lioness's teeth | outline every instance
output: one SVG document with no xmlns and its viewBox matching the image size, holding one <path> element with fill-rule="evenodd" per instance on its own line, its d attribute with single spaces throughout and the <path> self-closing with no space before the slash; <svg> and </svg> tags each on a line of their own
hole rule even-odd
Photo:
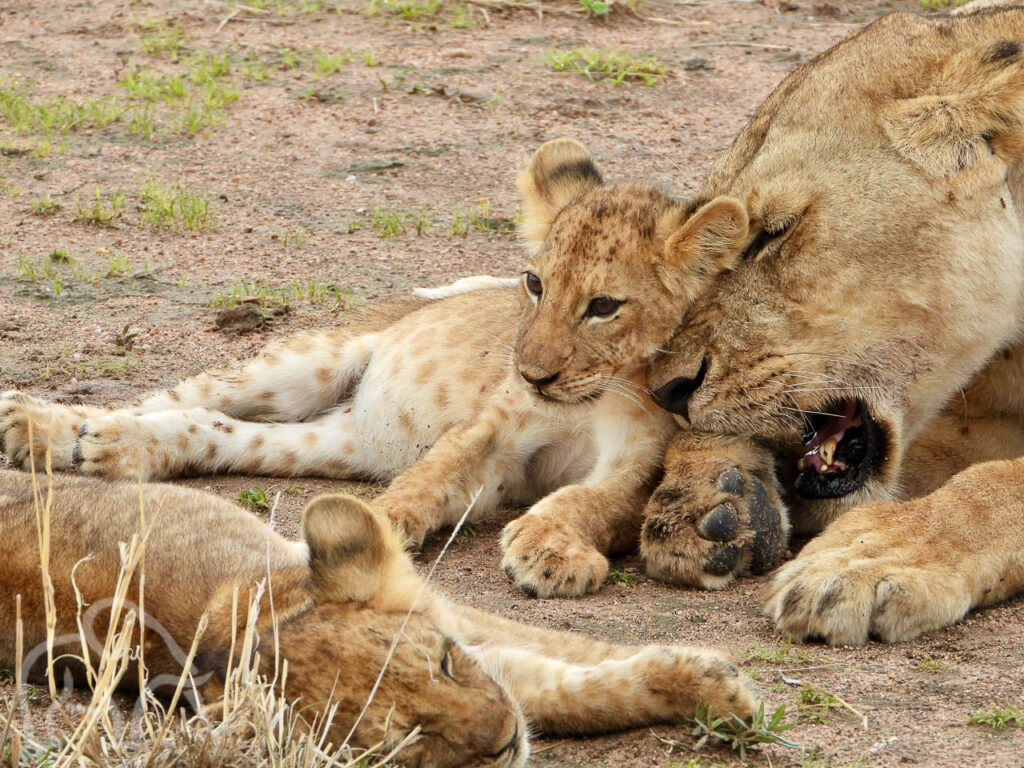
<svg viewBox="0 0 1024 768">
<path fill-rule="evenodd" d="M 797 470 L 802 472 L 806 467 L 806 462 L 805 458 L 800 458 L 797 463 Z"/>
<path fill-rule="evenodd" d="M 830 466 L 833 462 L 837 446 L 837 442 L 833 437 L 823 442 L 820 448 L 819 453 L 825 466 Z"/>
</svg>

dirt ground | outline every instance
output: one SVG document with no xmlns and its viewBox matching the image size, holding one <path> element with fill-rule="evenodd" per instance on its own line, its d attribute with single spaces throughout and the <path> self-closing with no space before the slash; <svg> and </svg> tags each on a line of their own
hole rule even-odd
<svg viewBox="0 0 1024 768">
<path fill-rule="evenodd" d="M 302 2 L 192 0 L 63 2 L 8 0 L 0 10 L 0 391 L 16 387 L 47 398 L 95 403 L 130 400 L 148 388 L 172 385 L 178 377 L 251 355 L 267 342 L 306 328 L 334 325 L 352 306 L 468 274 L 514 274 L 522 253 L 509 229 L 519 215 L 514 172 L 544 139 L 570 135 L 588 144 L 608 179 L 654 178 L 684 194 L 692 191 L 759 102 L 788 71 L 881 13 L 918 9 L 915 2 L 763 2 L 751 0 L 651 0 L 637 16 L 616 10 L 608 22 L 584 18 L 578 0 L 548 0 L 540 13 L 534 0 L 431 4 L 430 0 Z M 499 568 L 498 536 L 511 511 L 458 538 L 439 568 L 438 585 L 474 605 L 540 624 L 631 642 L 714 644 L 732 649 L 761 686 L 771 707 L 786 704 L 800 750 L 769 747 L 747 757 L 756 766 L 1024 766 L 1024 729 L 967 724 L 972 712 L 1020 701 L 1024 685 L 1024 601 L 1012 601 L 906 645 L 832 648 L 783 644 L 760 612 L 762 579 L 747 579 L 719 593 L 672 589 L 641 576 L 579 600 L 533 600 L 514 590 Z M 606 767 L 741 764 L 729 749 L 706 747 L 698 754 L 687 727 L 635 731 L 596 739 L 537 741 L 533 765 Z M 657 84 L 598 82 L 550 67 L 544 54 L 557 49 L 606 49 L 656 57 L 669 71 Z M 324 480 L 237 477 L 186 481 L 228 498 L 255 487 L 282 493 L 277 519 L 293 535 L 300 509 L 316 492 L 354 487 Z M 247 315 L 241 335 L 216 328 L 218 313 L 247 294 L 263 297 L 264 311 Z M 832 707 L 805 703 L 808 689 L 835 696 Z M 613 567 L 634 574 L 640 562 L 629 558 Z M 427 564 L 440 550 L 437 542 L 422 554 Z"/>
</svg>

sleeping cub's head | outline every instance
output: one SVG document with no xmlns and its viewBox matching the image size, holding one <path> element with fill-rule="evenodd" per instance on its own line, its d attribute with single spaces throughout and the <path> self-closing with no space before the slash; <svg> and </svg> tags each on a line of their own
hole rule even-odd
<svg viewBox="0 0 1024 768">
<path fill-rule="evenodd" d="M 642 369 L 657 349 L 668 341 L 685 309 L 716 274 L 731 268 L 748 230 L 747 212 L 739 202 L 723 197 L 695 211 L 673 200 L 666 192 L 649 184 L 631 183 L 606 186 L 584 146 L 570 139 L 556 139 L 541 146 L 518 181 L 525 203 L 524 235 L 532 257 L 523 272 L 521 314 L 514 359 L 523 385 L 547 400 L 570 403 L 590 401 L 605 391 L 631 386 L 621 379 Z"/>
</svg>

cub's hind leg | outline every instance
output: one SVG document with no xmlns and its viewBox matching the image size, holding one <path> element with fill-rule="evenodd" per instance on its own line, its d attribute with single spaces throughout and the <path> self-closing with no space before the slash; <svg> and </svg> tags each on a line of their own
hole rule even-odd
<svg viewBox="0 0 1024 768">
<path fill-rule="evenodd" d="M 179 419 L 182 412 L 198 409 L 218 414 L 209 420 L 257 418 L 294 422 L 321 414 L 339 403 L 357 382 L 371 356 L 378 336 L 370 333 L 354 337 L 342 331 L 327 333 L 306 333 L 268 349 L 237 370 L 205 372 L 181 381 L 175 388 L 153 394 L 136 405 L 117 410 L 85 406 L 71 406 L 41 401 L 19 392 L 8 392 L 0 397 L 0 447 L 15 464 L 27 470 L 31 466 L 30 455 L 35 455 L 37 469 L 43 469 L 47 445 L 50 450 L 53 469 L 69 468 L 77 459 L 75 452 L 78 434 L 134 435 L 143 443 L 150 441 L 151 430 L 159 424 L 158 432 L 166 434 L 165 424 Z M 130 439 L 123 447 L 128 449 L 124 466 L 136 467 Z M 163 413 L 160 419 L 143 420 L 142 416 Z M 96 473 L 109 474 L 95 466 Z M 29 425 L 33 436 L 29 444 Z M 88 453 L 88 446 L 78 451 Z"/>
<path fill-rule="evenodd" d="M 203 408 L 240 419 L 258 418 L 277 421 L 299 421 L 321 414 L 341 401 L 356 382 L 368 363 L 378 337 L 374 334 L 351 335 L 344 331 L 302 333 L 284 343 L 272 345 L 238 369 L 209 371 L 185 379 L 172 389 L 154 394 L 128 410 L 134 414 Z"/>
</svg>

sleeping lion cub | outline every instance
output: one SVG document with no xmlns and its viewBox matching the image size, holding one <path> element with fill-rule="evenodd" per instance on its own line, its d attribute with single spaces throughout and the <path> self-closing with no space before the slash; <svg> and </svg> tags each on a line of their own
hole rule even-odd
<svg viewBox="0 0 1024 768">
<path fill-rule="evenodd" d="M 381 742 L 391 748 L 419 725 L 422 735 L 397 756 L 402 763 L 421 767 L 522 766 L 528 755 L 528 732 L 584 734 L 651 724 L 681 722 L 702 701 L 717 711 L 749 716 L 758 702 L 753 687 L 720 652 L 699 648 L 617 646 L 572 634 L 534 628 L 451 603 L 423 586 L 392 529 L 353 496 L 323 496 L 313 500 L 303 512 L 305 545 L 286 541 L 254 517 L 211 495 L 168 485 L 144 485 L 143 490 L 148 532 L 145 558 L 146 662 L 149 681 L 168 680 L 173 691 L 201 616 L 210 617 L 191 671 L 201 699 L 210 703 L 221 693 L 226 669 L 241 660 L 232 658 L 232 602 L 237 589 L 241 606 L 256 581 L 269 580 L 257 626 L 264 674 L 274 674 L 274 634 L 270 614 L 276 614 L 279 655 L 288 662 L 287 697 L 303 702 L 303 716 L 310 719 L 331 704 L 339 706 L 329 734 L 336 748 L 344 741 L 368 697 L 396 635 L 400 638 L 377 692 L 353 734 L 350 745 L 362 749 Z M 118 545 L 140 530 L 139 486 L 70 477 L 54 477 L 49 569 L 56 596 L 57 675 L 72 674 L 82 681 L 83 666 L 72 657 L 81 654 L 71 573 L 85 601 L 84 629 L 96 653 L 106 639 L 105 608 L 114 592 L 120 568 Z M 45 654 L 31 653 L 46 642 L 37 522 L 30 475 L 0 471 L 0 536 L 9 554 L 0 573 L 0 666 L 14 668 L 16 661 L 15 602 L 19 594 L 24 625 L 25 678 L 39 680 L 45 668 Z M 244 606 L 235 620 L 240 637 L 246 624 Z M 137 582 L 128 590 L 131 604 L 138 605 Z M 122 680 L 136 684 L 138 675 L 129 670 Z"/>
<path fill-rule="evenodd" d="M 446 298 L 372 308 L 356 325 L 340 331 L 300 334 L 236 370 L 201 374 L 126 410 L 51 405 L 15 392 L 0 398 L 0 449 L 23 468 L 51 446 L 55 469 L 77 464 L 80 473 L 156 480 L 188 473 L 238 472 L 395 480 L 376 502 L 416 547 L 429 532 L 458 521 L 472 499 L 474 517 L 502 503 L 533 504 L 528 513 L 508 526 L 503 537 L 505 569 L 526 591 L 543 596 L 583 594 L 598 589 L 608 570 L 607 554 L 636 545 L 644 506 L 661 467 L 662 452 L 675 427 L 671 416 L 653 405 L 644 387 L 646 365 L 656 349 L 666 343 L 684 311 L 715 274 L 731 267 L 748 222 L 740 202 L 722 198 L 692 213 L 654 187 L 633 183 L 605 186 L 589 155 L 579 143 L 563 138 L 542 145 L 519 180 L 525 201 L 525 233 L 532 255 L 517 286 L 483 290 L 473 279 L 439 292 Z M 29 445 L 28 424 L 38 439 Z"/>
</svg>

